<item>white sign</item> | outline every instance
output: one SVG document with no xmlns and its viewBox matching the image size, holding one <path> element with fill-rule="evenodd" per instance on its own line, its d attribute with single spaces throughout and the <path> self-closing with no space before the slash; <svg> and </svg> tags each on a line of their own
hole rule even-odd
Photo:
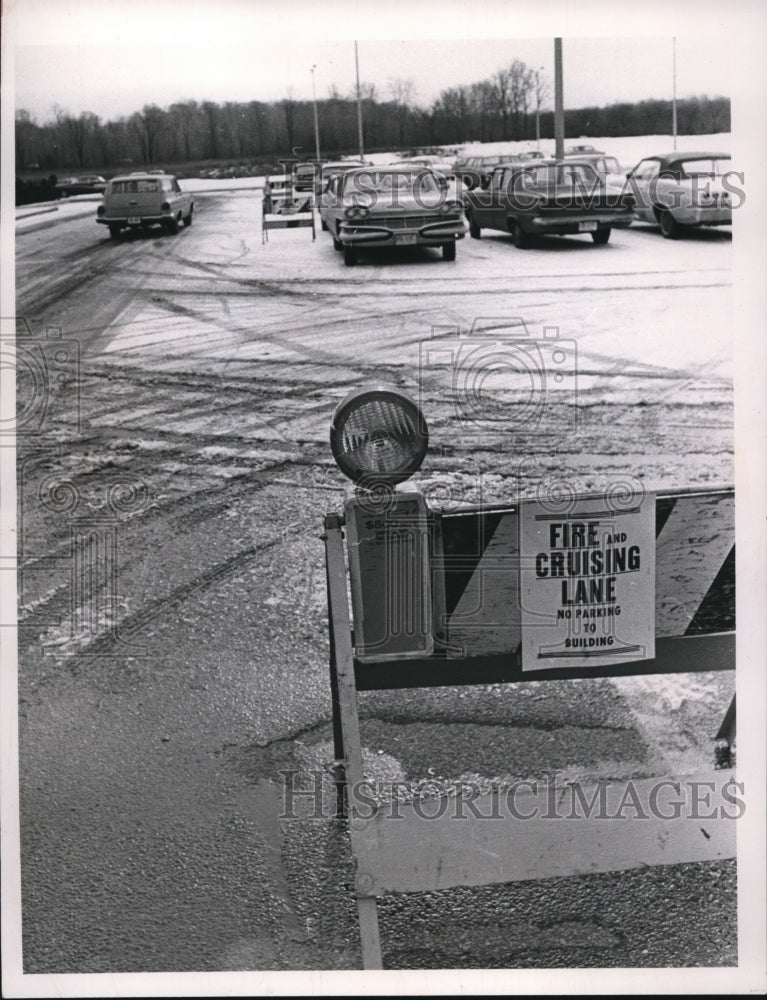
<svg viewBox="0 0 767 1000">
<path fill-rule="evenodd" d="M 622 503 L 608 495 L 574 498 L 564 513 L 543 502 L 521 502 L 519 514 L 520 589 L 523 671 L 579 666 L 596 666 L 654 658 L 655 620 L 655 494 L 645 494 Z"/>
</svg>

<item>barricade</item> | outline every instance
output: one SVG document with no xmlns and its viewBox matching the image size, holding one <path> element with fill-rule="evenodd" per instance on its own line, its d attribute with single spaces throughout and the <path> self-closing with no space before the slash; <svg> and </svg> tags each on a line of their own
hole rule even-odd
<svg viewBox="0 0 767 1000">
<path fill-rule="evenodd" d="M 262 202 L 262 244 L 268 241 L 269 229 L 311 227 L 313 242 L 316 238 L 313 192 L 296 191 L 290 177 L 266 177 Z"/>
<path fill-rule="evenodd" d="M 393 492 L 389 504 L 379 511 L 360 493 L 346 503 L 343 515 L 329 514 L 324 520 L 330 639 L 330 667 L 338 811 L 348 816 L 364 968 L 383 968 L 376 899 L 387 893 L 415 892 L 735 857 L 735 813 L 724 809 L 698 823 L 657 810 L 658 778 L 579 789 L 608 816 L 625 798 L 629 783 L 633 806 L 647 814 L 647 822 L 600 822 L 600 815 L 562 824 L 537 816 L 532 791 L 511 801 L 495 791 L 476 797 L 457 823 L 452 814 L 431 814 L 424 828 L 423 810 L 401 803 L 395 818 L 356 794 L 366 783 L 362 762 L 357 699 L 358 690 L 505 683 L 735 669 L 734 489 L 676 490 L 625 502 L 601 495 L 576 498 L 562 509 L 526 503 L 448 511 L 430 510 L 418 492 Z M 706 788 L 713 801 L 734 802 L 732 770 L 712 770 L 703 774 L 662 777 L 662 783 Z M 734 698 L 716 738 L 734 742 Z M 623 602 L 620 626 L 605 613 Z"/>
</svg>

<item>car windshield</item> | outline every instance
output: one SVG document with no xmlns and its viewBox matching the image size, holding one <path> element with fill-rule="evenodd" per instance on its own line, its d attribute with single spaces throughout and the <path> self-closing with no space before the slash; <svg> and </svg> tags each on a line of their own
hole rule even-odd
<svg viewBox="0 0 767 1000">
<path fill-rule="evenodd" d="M 729 171 L 731 162 L 730 158 L 715 158 L 711 158 L 697 159 L 688 161 L 684 161 L 681 165 L 683 176 L 690 177 L 698 176 L 715 177 L 721 177 Z"/>
<path fill-rule="evenodd" d="M 405 172 L 368 171 L 350 174 L 345 178 L 344 195 L 372 193 L 379 193 L 386 194 L 394 192 L 409 193 L 416 189 L 420 194 L 439 193 L 439 187 L 434 175 L 428 171 L 421 171 Z"/>
</svg>

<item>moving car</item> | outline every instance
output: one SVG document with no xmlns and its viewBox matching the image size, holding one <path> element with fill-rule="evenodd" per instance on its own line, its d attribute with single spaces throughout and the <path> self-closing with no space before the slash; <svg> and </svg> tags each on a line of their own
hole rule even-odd
<svg viewBox="0 0 767 1000">
<path fill-rule="evenodd" d="M 350 266 L 356 263 L 360 249 L 397 246 L 419 246 L 440 247 L 445 260 L 454 261 L 456 254 L 456 241 L 465 237 L 466 227 L 461 203 L 446 193 L 446 181 L 432 170 L 401 166 L 362 168 L 332 177 L 320 209 L 323 228 L 330 231 L 335 249 L 343 252 L 345 265 Z"/>
<path fill-rule="evenodd" d="M 55 188 L 57 198 L 65 198 L 74 195 L 90 193 L 102 193 L 106 190 L 107 182 L 103 177 L 96 175 L 88 175 L 79 177 L 71 177 L 63 178 L 57 181 Z"/>
<path fill-rule="evenodd" d="M 115 177 L 108 184 L 103 196 L 103 203 L 98 207 L 96 222 L 108 226 L 111 238 L 117 239 L 125 228 L 139 230 L 154 225 L 160 225 L 169 232 L 176 233 L 182 220 L 186 228 L 192 225 L 194 205 L 191 194 L 182 191 L 175 176 L 166 174 L 153 174 L 146 172 Z"/>
<path fill-rule="evenodd" d="M 487 191 L 469 191 L 463 198 L 471 237 L 480 239 L 482 227 L 510 233 L 514 245 L 519 248 L 529 248 L 536 236 L 589 233 L 595 244 L 608 243 L 612 228 L 629 226 L 633 220 L 633 199 L 630 194 L 609 191 L 590 162 L 571 159 L 560 161 L 549 159 L 529 163 L 500 166 L 494 170 Z"/>
<path fill-rule="evenodd" d="M 637 202 L 635 212 L 639 220 L 659 224 L 663 238 L 675 239 L 694 227 L 732 225 L 732 186 L 726 186 L 724 182 L 731 168 L 731 156 L 725 153 L 699 152 L 675 152 L 670 154 L 647 157 L 626 174 L 626 188 L 631 190 Z"/>
</svg>

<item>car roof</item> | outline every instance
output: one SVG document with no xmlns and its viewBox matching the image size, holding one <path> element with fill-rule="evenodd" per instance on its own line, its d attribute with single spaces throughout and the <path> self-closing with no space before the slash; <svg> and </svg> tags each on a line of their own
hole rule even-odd
<svg viewBox="0 0 767 1000">
<path fill-rule="evenodd" d="M 129 174 L 123 174 L 114 177 L 110 180 L 115 181 L 142 179 L 148 179 L 155 180 L 161 177 L 172 178 L 176 175 L 167 174 L 153 173 L 142 171 L 140 172 L 133 172 Z"/>
<path fill-rule="evenodd" d="M 358 172 L 362 174 L 373 173 L 400 173 L 407 174 L 415 172 L 420 172 L 435 173 L 432 169 L 421 163 L 396 163 L 391 164 L 356 167 L 354 171 L 349 171 L 349 173 Z"/>
<path fill-rule="evenodd" d="M 722 152 L 677 152 L 655 155 L 641 158 L 646 159 L 658 160 L 662 165 L 669 166 L 681 162 L 703 159 L 731 159 L 731 154 Z"/>
<path fill-rule="evenodd" d="M 582 156 L 572 155 L 562 159 L 558 159 L 554 157 L 538 158 L 527 161 L 515 161 L 501 165 L 503 166 L 512 166 L 522 169 L 531 169 L 542 166 L 566 165 L 569 166 L 581 164 L 593 167 L 593 163 L 584 155 Z"/>
</svg>

